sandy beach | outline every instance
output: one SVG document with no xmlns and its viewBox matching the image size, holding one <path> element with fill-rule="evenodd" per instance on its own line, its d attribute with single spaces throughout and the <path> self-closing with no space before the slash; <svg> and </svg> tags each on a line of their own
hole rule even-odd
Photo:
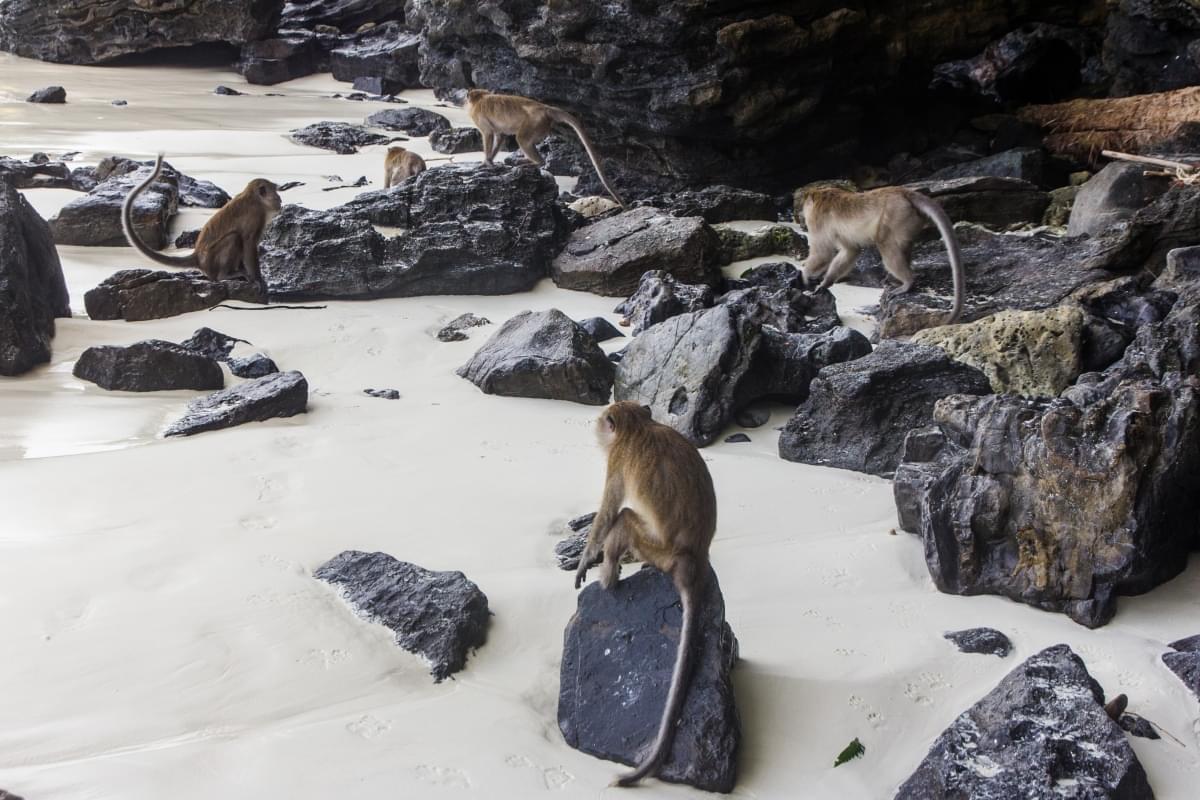
<svg viewBox="0 0 1200 800">
<path fill-rule="evenodd" d="M 576 605 L 571 574 L 557 569 L 552 550 L 566 519 L 596 509 L 604 465 L 592 433 L 595 406 L 487 395 L 453 373 L 506 319 L 521 311 L 557 308 L 573 318 L 613 315 L 614 299 L 558 289 L 547 279 L 530 293 L 493 297 L 433 297 L 330 303 L 323 310 L 209 311 L 149 322 L 90 321 L 82 295 L 117 269 L 146 266 L 130 248 L 59 247 L 75 316 L 59 321 L 51 363 L 0 384 L 0 787 L 31 800 L 255 798 L 589 798 L 626 796 L 608 783 L 620 768 L 567 747 L 556 724 L 562 632 Z M 1109 696 L 1119 693 L 1172 737 L 1130 740 L 1160 800 L 1195 798 L 1200 781 L 1200 724 L 1196 699 L 1159 660 L 1167 642 L 1199 632 L 1200 563 L 1146 595 L 1121 599 L 1115 621 L 1098 630 L 997 597 L 949 597 L 934 590 L 918 537 L 897 533 L 891 482 L 868 475 L 783 462 L 775 447 L 789 408 L 781 405 L 746 445 L 719 442 L 702 451 L 716 484 L 721 519 L 711 555 L 742 656 L 734 678 L 744 733 L 736 798 L 890 798 L 944 727 L 1028 656 L 1056 642 L 1070 643 Z M 355 122 L 387 104 L 330 98 L 350 88 L 322 74 L 268 88 L 248 85 L 232 70 L 178 67 L 68 67 L 0 55 L 0 156 L 77 152 L 75 166 L 115 154 L 146 159 L 161 149 L 179 170 L 235 193 L 252 177 L 306 182 L 283 200 L 321 209 L 350 200 L 356 189 L 326 190 L 329 174 L 382 186 L 382 145 L 342 156 L 292 143 L 287 131 L 320 120 Z M 301 370 L 311 386 L 308 414 L 174 441 L 159 435 L 198 392 L 111 393 L 72 377 L 72 365 L 87 346 L 160 338 L 179 342 L 204 325 L 249 341 L 285 369 Z M 460 569 L 487 594 L 493 614 L 487 642 L 453 679 L 435 685 L 421 659 L 395 646 L 389 630 L 360 620 L 312 570 L 345 549 L 378 550 L 431 569 Z M 957 653 L 942 632 L 983 625 L 1004 630 L 1016 645 L 1009 658 Z M 441 343 L 435 330 L 464 311 L 484 315 L 496 325 L 472 330 L 468 342 Z M 24 193 L 45 218 L 79 194 L 38 188 Z M 877 292 L 841 285 L 835 289 L 844 319 Z M 66 106 L 24 103 L 29 92 L 52 83 L 67 88 Z M 705 797 L 695 789 L 649 781 L 636 797 Z M 866 755 L 835 770 L 833 758 L 857 736 Z M 210 211 L 183 209 L 172 231 L 198 228 Z M 438 106 L 431 91 L 405 93 L 413 105 Z M 396 388 L 396 402 L 367 397 L 364 388 Z M 456 125 L 468 124 L 462 109 L 438 107 Z M 236 98 L 212 94 L 220 83 L 249 93 Z M 435 158 L 425 138 L 405 146 Z"/>
</svg>

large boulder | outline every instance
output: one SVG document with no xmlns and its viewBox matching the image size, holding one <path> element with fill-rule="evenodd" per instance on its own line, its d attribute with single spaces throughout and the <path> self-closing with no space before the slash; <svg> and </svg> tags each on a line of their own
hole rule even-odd
<svg viewBox="0 0 1200 800">
<path fill-rule="evenodd" d="M 1144 770 L 1120 726 L 1105 713 L 1103 691 L 1068 645 L 1058 644 L 1032 656 L 1007 675 L 994 690 L 962 714 L 937 738 L 924 760 L 898 790 L 895 800 L 950 800 L 961 797 L 976 800 L 1060 800 L 1064 798 L 1089 799 L 1153 800 L 1154 795 Z"/>
<path fill-rule="evenodd" d="M 139 321 L 169 317 L 210 308 L 229 300 L 259 303 L 262 298 L 257 287 L 244 280 L 212 281 L 198 270 L 170 271 L 135 268 L 123 270 L 114 273 L 84 295 L 85 309 L 90 319 Z"/>
<path fill-rule="evenodd" d="M 94 64 L 132 53 L 204 43 L 225 43 L 238 44 L 264 38 L 275 30 L 285 0 L 182 0 L 170 3 L 147 3 L 142 0 L 6 0 L 0 7 L 0 49 L 26 57 L 62 63 Z"/>
<path fill-rule="evenodd" d="M 250 84 L 271 85 L 317 73 L 328 68 L 329 51 L 342 38 L 305 30 L 281 30 L 276 37 L 247 43 L 242 46 L 239 61 L 234 67 Z"/>
<path fill-rule="evenodd" d="M 991 391 L 986 376 L 975 368 L 952 360 L 946 353 L 935 347 L 897 342 L 883 342 L 865 357 L 823 368 L 809 386 L 808 396 L 785 426 L 779 440 L 779 455 L 786 460 L 885 475 L 895 470 L 901 459 L 905 435 L 911 430 L 926 426 L 932 421 L 935 403 L 945 396 L 961 394 L 986 394 Z"/>
<path fill-rule="evenodd" d="M 397 94 L 401 91 L 420 86 L 417 58 L 421 38 L 418 34 L 405 32 L 400 22 L 387 22 L 364 31 L 342 46 L 332 50 L 330 56 L 331 71 L 336 80 L 356 83 L 363 79 L 377 81 L 370 89 L 377 94 Z"/>
<path fill-rule="evenodd" d="M 77 378 L 94 383 L 105 389 L 140 392 L 181 389 L 221 389 L 224 385 L 224 376 L 219 364 L 215 359 L 185 346 L 161 340 L 147 340 L 127 346 L 95 346 L 85 349 L 75 364 L 72 372 Z"/>
<path fill-rule="evenodd" d="M 946 181 L 963 178 L 989 177 L 1015 179 L 1037 186 L 1042 185 L 1045 177 L 1046 154 L 1040 148 L 1026 147 L 1008 150 L 966 162 L 941 168 L 929 176 L 930 181 Z"/>
<path fill-rule="evenodd" d="M 1197 42 L 1200 38 L 1200 9 L 1187 0 L 1120 0 L 1110 5 L 1111 10 L 1106 21 L 1103 57 L 1105 67 L 1113 76 L 1111 91 L 1113 96 L 1137 95 L 1200 85 L 1200 60 L 1197 56 Z"/>
<path fill-rule="evenodd" d="M 0 179 L 0 375 L 16 375 L 50 359 L 56 317 L 70 317 L 69 296 L 61 264 L 48 226 L 23 196 L 5 180 Z"/>
<path fill-rule="evenodd" d="M 566 628 L 560 671 L 558 722 L 567 744 L 584 752 L 624 764 L 635 764 L 657 733 L 677 651 L 681 622 L 680 598 L 669 577 L 648 565 L 607 590 L 594 581 L 579 594 L 577 610 Z M 700 600 L 692 672 L 670 750 L 656 776 L 661 780 L 688 784 L 707 791 L 731 792 L 736 782 L 736 758 L 741 736 L 731 672 L 738 658 L 738 643 L 725 618 L 723 598 L 715 575 L 710 568 L 705 592 Z"/>
<path fill-rule="evenodd" d="M 358 616 L 391 629 L 399 646 L 422 657 L 428 663 L 435 682 L 439 682 L 464 668 L 469 652 L 485 644 L 490 613 L 487 596 L 460 571 L 432 571 L 379 552 L 371 553 L 349 550 L 337 555 L 315 570 L 314 577 L 338 587 L 349 605 Z"/>
<path fill-rule="evenodd" d="M 670 274 L 662 270 L 649 270 L 642 275 L 635 292 L 628 298 L 613 309 L 614 313 L 622 314 L 623 322 L 632 326 L 632 334 L 636 336 L 652 326 L 674 316 L 711 307 L 716 299 L 712 287 L 701 284 L 689 284 L 678 281 Z"/>
<path fill-rule="evenodd" d="M 286 205 L 266 231 L 260 246 L 260 264 L 272 295 L 288 298 L 368 298 L 438 294 L 501 294 L 528 290 L 548 273 L 550 261 L 566 237 L 568 223 L 557 200 L 558 190 L 553 178 L 536 169 L 447 165 L 428 170 L 388 191 L 365 193 L 344 205 L 322 211 Z"/>
<path fill-rule="evenodd" d="M 266 375 L 205 396 L 191 402 L 184 416 L 170 425 L 164 432 L 165 436 L 186 436 L 207 431 L 227 428 L 253 421 L 263 421 L 274 418 L 293 416 L 307 411 L 308 385 L 303 375 L 295 370 Z"/>
<path fill-rule="evenodd" d="M 441 114 L 419 107 L 385 108 L 366 117 L 366 125 L 404 132 L 412 136 L 428 136 L 438 131 L 447 131 L 451 129 L 450 121 Z"/>
<path fill-rule="evenodd" d="M 1117 161 L 1107 165 L 1081 186 L 1074 199 L 1067 227 L 1067 234 L 1072 236 L 1086 234 L 1094 236 L 1106 232 L 1119 223 L 1131 218 L 1169 188 L 1169 179 L 1146 176 L 1147 167 L 1142 164 Z"/>
<path fill-rule="evenodd" d="M 332 151 L 339 154 L 352 154 L 357 152 L 359 147 L 386 144 L 394 140 L 390 137 L 372 132 L 362 126 L 341 122 L 321 121 L 290 131 L 290 138 L 297 143 Z"/>
<path fill-rule="evenodd" d="M 1142 593 L 1180 573 L 1190 551 L 1199 545 L 1195 521 L 1200 511 L 1200 415 L 1200 248 L 1173 251 L 1153 289 L 1175 293 L 1176 303 L 1164 320 L 1142 325 L 1120 359 L 1102 373 L 1086 373 L 1057 400 L 1025 400 L 1011 395 L 948 398 L 936 404 L 933 426 L 911 432 L 894 483 L 900 526 L 922 536 L 929 571 L 941 591 L 962 594 L 996 593 L 1047 610 L 1061 611 L 1088 628 L 1103 625 L 1115 614 L 1117 595 Z"/>
<path fill-rule="evenodd" d="M 487 394 L 566 400 L 593 405 L 603 405 L 608 402 L 612 389 L 614 367 L 589 333 L 560 311 L 552 309 L 544 312 L 523 312 L 507 321 L 457 372 L 459 376 L 471 381 Z"/>
<path fill-rule="evenodd" d="M 1162 654 L 1162 662 L 1176 674 L 1192 693 L 1200 700 L 1200 634 L 1171 642 L 1172 651 Z"/>
<path fill-rule="evenodd" d="M 582 290 L 609 296 L 627 296 L 635 291 L 643 273 L 653 269 L 661 270 L 686 283 L 715 284 L 720 276 L 717 268 L 719 241 L 715 232 L 699 217 L 676 217 L 648 207 L 635 209 L 597 221 L 571 233 L 563 252 L 552 263 L 552 279 L 562 288 Z"/>
</svg>

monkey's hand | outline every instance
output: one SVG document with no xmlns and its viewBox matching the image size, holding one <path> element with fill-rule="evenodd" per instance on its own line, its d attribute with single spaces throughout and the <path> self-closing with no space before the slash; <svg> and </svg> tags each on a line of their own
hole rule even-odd
<svg viewBox="0 0 1200 800">
<path fill-rule="evenodd" d="M 589 567 L 587 560 L 581 557 L 581 559 L 575 575 L 575 589 L 579 590 L 586 579 L 586 575 Z"/>
</svg>

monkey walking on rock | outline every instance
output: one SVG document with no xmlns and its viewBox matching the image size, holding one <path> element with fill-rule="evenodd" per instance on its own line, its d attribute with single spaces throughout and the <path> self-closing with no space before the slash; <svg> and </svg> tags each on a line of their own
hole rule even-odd
<svg viewBox="0 0 1200 800">
<path fill-rule="evenodd" d="M 676 430 L 652 420 L 649 408 L 627 400 L 610 405 L 597 420 L 597 436 L 608 454 L 607 473 L 602 499 L 575 576 L 575 588 L 581 587 L 590 564 L 603 549 L 600 582 L 605 589 L 612 589 L 619 579 L 621 556 L 632 548 L 644 561 L 670 576 L 681 598 L 682 626 L 670 686 L 656 738 L 634 771 L 618 778 L 617 785 L 628 786 L 656 773 L 671 748 L 674 732 L 690 683 L 700 602 L 709 571 L 709 548 L 716 530 L 716 500 L 711 476 L 698 450 Z"/>
</svg>

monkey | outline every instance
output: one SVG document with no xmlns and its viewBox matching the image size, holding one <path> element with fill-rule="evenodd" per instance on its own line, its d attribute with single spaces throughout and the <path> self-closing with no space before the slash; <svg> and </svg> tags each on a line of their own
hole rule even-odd
<svg viewBox="0 0 1200 800">
<path fill-rule="evenodd" d="M 653 420 L 649 408 L 627 400 L 611 404 L 596 421 L 596 432 L 601 445 L 607 452 L 607 473 L 600 507 L 595 517 L 575 577 L 575 589 L 580 589 L 590 565 L 603 549 L 599 580 L 604 589 L 613 589 L 619 579 L 621 556 L 630 548 L 643 560 L 670 576 L 679 594 L 682 608 L 682 627 L 669 690 L 656 738 L 635 770 L 618 778 L 615 784 L 627 787 L 656 772 L 670 749 L 689 683 L 699 608 L 709 571 L 709 548 L 715 532 L 717 511 L 716 498 L 709 470 L 695 446 L 673 428 Z"/>
<path fill-rule="evenodd" d="M 798 223 L 802 214 L 808 230 L 809 254 L 801 268 L 805 284 L 825 273 L 818 290 L 827 288 L 845 276 L 853 267 L 861 248 L 872 244 L 878 247 L 885 269 L 902 284 L 894 291 L 904 294 L 913 288 L 915 276 L 909 265 L 913 242 L 925 227 L 927 217 L 937 227 L 948 255 L 953 279 L 954 297 L 952 310 L 941 324 L 955 324 L 962 314 L 964 298 L 964 275 L 960 251 L 949 217 L 937 202 L 916 191 L 900 187 L 884 187 L 860 193 L 826 186 L 796 191 L 794 214 Z"/>
<path fill-rule="evenodd" d="M 393 146 L 388 148 L 385 158 L 384 171 L 384 189 L 388 188 L 408 178 L 425 171 L 427 167 L 425 160 L 417 154 L 402 147 Z"/>
<path fill-rule="evenodd" d="M 201 230 L 192 253 L 186 256 L 167 256 L 153 250 L 140 239 L 133 226 L 132 209 L 137 197 L 161 174 L 164 157 L 159 153 L 152 174 L 128 194 L 122 206 L 122 225 L 128 243 L 150 260 L 167 266 L 199 268 L 211 281 L 229 278 L 243 268 L 248 279 L 254 282 L 263 296 L 267 296 L 267 288 L 258 265 L 258 246 L 265 226 L 281 208 L 282 202 L 275 183 L 261 178 L 251 180 L 242 191 L 209 218 Z"/>
<path fill-rule="evenodd" d="M 562 109 L 519 96 L 496 94 L 480 89 L 472 89 L 467 93 L 466 110 L 483 137 L 485 164 L 491 165 L 500 145 L 500 136 L 504 134 L 515 135 L 522 151 L 534 165 L 541 167 L 544 161 L 534 146 L 547 137 L 554 123 L 565 123 L 572 128 L 584 146 L 602 184 L 620 207 L 626 206 L 608 184 L 593 146 L 578 119 Z"/>
</svg>

